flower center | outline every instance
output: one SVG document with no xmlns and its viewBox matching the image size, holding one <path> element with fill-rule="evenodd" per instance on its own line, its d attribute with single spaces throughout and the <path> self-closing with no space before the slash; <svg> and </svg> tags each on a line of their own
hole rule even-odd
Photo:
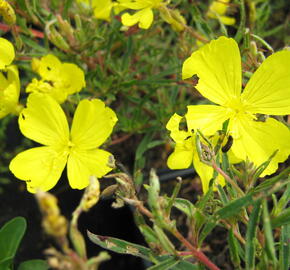
<svg viewBox="0 0 290 270">
<path fill-rule="evenodd" d="M 65 147 L 64 151 L 68 156 L 73 150 L 74 152 L 75 144 L 73 142 L 69 140 L 66 144 Z"/>
<path fill-rule="evenodd" d="M 247 113 L 245 105 L 240 99 L 241 98 L 233 98 L 225 104 L 225 107 L 229 108 L 232 112 L 234 117 L 235 116 L 239 116 L 238 115 Z"/>
</svg>

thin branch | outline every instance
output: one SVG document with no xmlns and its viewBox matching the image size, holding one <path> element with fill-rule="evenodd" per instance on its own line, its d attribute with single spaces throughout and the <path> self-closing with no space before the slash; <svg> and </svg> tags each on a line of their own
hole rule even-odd
<svg viewBox="0 0 290 270">
<path fill-rule="evenodd" d="M 221 175 L 225 178 L 226 181 L 232 185 L 241 196 L 244 196 L 244 193 L 241 188 L 237 185 L 237 183 L 230 178 L 216 163 L 212 158 L 211 164 L 214 169 Z"/>
</svg>

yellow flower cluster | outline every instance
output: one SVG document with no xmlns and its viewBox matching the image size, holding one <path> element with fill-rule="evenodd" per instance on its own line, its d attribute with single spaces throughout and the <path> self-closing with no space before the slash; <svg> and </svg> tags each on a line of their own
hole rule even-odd
<svg viewBox="0 0 290 270">
<path fill-rule="evenodd" d="M 154 17 L 153 10 L 155 9 L 160 11 L 160 14 L 163 20 L 171 25 L 174 30 L 179 31 L 184 30 L 185 20 L 180 13 L 176 10 L 170 10 L 166 9 L 166 5 L 170 2 L 163 0 L 118 0 L 114 1 L 110 0 L 76 0 L 82 3 L 87 4 L 91 3 L 92 9 L 93 7 L 95 18 L 103 20 L 110 21 L 112 11 L 113 9 L 115 14 L 119 14 L 121 11 L 128 10 L 133 10 L 136 12 L 133 14 L 128 13 L 130 12 L 126 12 L 121 15 L 121 20 L 123 25 L 129 27 L 137 24 L 139 28 L 148 29 L 152 25 Z"/>
<path fill-rule="evenodd" d="M 110 135 L 117 120 L 115 113 L 100 100 L 83 100 L 79 103 L 74 116 L 71 131 L 69 131 L 68 123 L 64 112 L 59 104 L 65 101 L 69 95 L 80 91 L 85 85 L 84 72 L 75 65 L 68 63 L 61 63 L 59 59 L 52 55 L 47 55 L 40 59 L 32 59 L 32 69 L 40 75 L 41 79 L 33 79 L 26 89 L 26 93 L 31 93 L 28 98 L 26 108 L 22 109 L 18 102 L 20 91 L 20 84 L 17 67 L 11 64 L 15 56 L 13 45 L 5 39 L 0 38 L 0 50 L 1 54 L 0 61 L 0 118 L 10 113 L 19 113 L 19 128 L 25 136 L 45 146 L 29 149 L 17 155 L 11 162 L 9 168 L 17 178 L 26 181 L 28 190 L 33 193 L 39 190 L 48 191 L 55 185 L 61 176 L 62 172 L 67 164 L 69 182 L 72 188 L 82 189 L 89 185 L 90 176 L 102 177 L 114 167 L 113 157 L 110 153 L 98 148 Z"/>
<path fill-rule="evenodd" d="M 221 37 L 211 42 L 192 54 L 183 64 L 182 75 L 183 79 L 187 79 L 196 74 L 199 78 L 196 89 L 205 97 L 218 105 L 193 105 L 187 107 L 188 111 L 185 116 L 189 133 L 178 129 L 181 116 L 173 115 L 167 126 L 171 133 L 171 137 L 176 143 L 175 150 L 168 159 L 168 166 L 173 169 L 187 168 L 192 161 L 203 182 L 203 190 L 206 192 L 208 183 L 212 175 L 212 169 L 198 160 L 194 143 L 189 143 L 188 136 L 194 136 L 191 131 L 199 129 L 205 136 L 211 136 L 221 129 L 224 122 L 229 120 L 228 132 L 234 138 L 231 150 L 235 157 L 241 160 L 251 160 L 257 167 L 265 162 L 274 152 L 278 150 L 268 166 L 261 176 L 274 173 L 278 167 L 278 163 L 286 160 L 290 153 L 290 131 L 286 126 L 272 117 L 265 117 L 264 122 L 258 119 L 257 114 L 272 115 L 285 115 L 290 114 L 290 75 L 289 71 L 290 51 L 285 50 L 275 53 L 267 58 L 253 75 L 242 92 L 241 59 L 237 43 L 232 38 Z"/>
</svg>

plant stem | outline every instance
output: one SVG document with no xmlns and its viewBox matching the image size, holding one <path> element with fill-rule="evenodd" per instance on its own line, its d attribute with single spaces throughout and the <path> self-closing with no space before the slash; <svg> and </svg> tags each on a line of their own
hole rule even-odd
<svg viewBox="0 0 290 270">
<path fill-rule="evenodd" d="M 190 250 L 190 254 L 191 254 L 199 261 L 204 265 L 208 267 L 211 270 L 221 270 L 214 264 L 213 264 L 203 252 L 197 250 L 188 240 L 184 238 L 176 228 L 172 229 L 174 230 L 170 230 L 171 233 Z M 153 219 L 154 217 L 152 213 L 145 207 L 141 201 L 132 200 L 125 198 L 123 198 L 125 202 L 135 206 L 140 212 L 141 213 L 147 216 L 148 218 Z M 189 255 L 188 253 L 185 255 Z"/>
<path fill-rule="evenodd" d="M 224 220 L 219 221 L 224 224 L 228 230 L 229 229 L 231 228 L 233 229 L 233 233 L 238 240 L 244 245 L 246 244 L 246 241 L 245 240 L 240 234 L 237 230 L 234 225 L 229 224 Z"/>
<path fill-rule="evenodd" d="M 244 192 L 241 189 L 237 184 L 237 183 L 232 180 L 216 163 L 213 159 L 212 160 L 211 164 L 214 169 L 225 178 L 226 181 L 232 185 L 241 196 L 244 196 Z"/>
<path fill-rule="evenodd" d="M 191 252 L 194 257 L 204 265 L 208 267 L 211 270 L 220 270 L 214 263 L 210 261 L 206 255 L 202 252 L 198 250 L 194 247 L 181 235 L 177 229 L 174 229 L 174 230 L 170 232 L 181 242 L 183 243 L 183 245 L 187 247 Z"/>
</svg>

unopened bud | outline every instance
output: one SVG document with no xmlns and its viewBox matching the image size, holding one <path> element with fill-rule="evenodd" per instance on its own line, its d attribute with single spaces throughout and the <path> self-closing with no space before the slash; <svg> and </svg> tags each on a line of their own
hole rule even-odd
<svg viewBox="0 0 290 270">
<path fill-rule="evenodd" d="M 100 185 L 98 180 L 95 176 L 91 176 L 90 179 L 90 185 L 86 188 L 85 193 L 81 201 L 81 206 L 83 211 L 87 211 L 92 207 L 99 201 L 100 195 Z"/>
<path fill-rule="evenodd" d="M 43 215 L 43 221 L 42 223 L 43 227 L 47 234 L 57 237 L 65 236 L 67 233 L 67 221 L 64 216 L 61 215 L 60 212 L 59 208 L 57 204 L 57 198 L 53 195 L 47 192 L 36 192 L 36 197 L 38 201 L 40 209 Z"/>
<path fill-rule="evenodd" d="M 3 18 L 5 22 L 6 23 L 10 25 L 15 24 L 16 20 L 16 16 L 14 10 L 10 4 L 4 0 L 0 0 L 0 14 Z"/>
</svg>

